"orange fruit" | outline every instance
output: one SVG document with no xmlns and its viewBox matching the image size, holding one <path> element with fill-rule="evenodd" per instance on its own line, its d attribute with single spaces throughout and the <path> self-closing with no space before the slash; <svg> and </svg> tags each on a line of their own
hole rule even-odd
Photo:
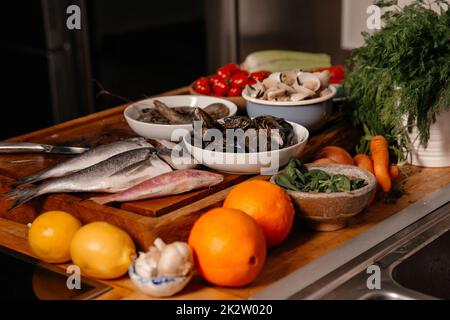
<svg viewBox="0 0 450 320">
<path fill-rule="evenodd" d="M 342 164 L 350 165 L 354 165 L 354 162 L 352 156 L 344 149 L 340 147 L 334 146 L 329 146 L 322 148 L 316 156 L 316 159 L 327 158 L 337 163 Z"/>
<path fill-rule="evenodd" d="M 266 247 L 264 235 L 261 229 L 253 219 L 242 211 L 232 209 L 216 208 L 206 213 L 197 220 L 192 229 L 188 240 L 189 244 L 193 249 L 198 272 L 204 279 L 218 286 L 233 287 L 239 287 L 250 283 L 258 276 L 262 269 L 266 258 Z"/>
<path fill-rule="evenodd" d="M 318 159 L 313 162 L 315 164 L 336 164 L 336 162 L 330 159 L 326 158 L 320 158 L 322 159 Z"/>
<path fill-rule="evenodd" d="M 241 210 L 254 218 L 261 227 L 264 233 L 266 239 L 267 247 L 271 248 L 281 243 L 288 235 L 292 227 L 295 211 L 289 195 L 280 187 L 267 181 L 257 180 L 252 180 L 240 184 L 231 190 L 225 200 L 223 207 Z"/>
</svg>

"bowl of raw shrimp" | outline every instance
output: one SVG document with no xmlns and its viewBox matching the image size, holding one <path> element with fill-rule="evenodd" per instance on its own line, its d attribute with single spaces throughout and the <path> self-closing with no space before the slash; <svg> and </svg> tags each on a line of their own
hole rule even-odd
<svg viewBox="0 0 450 320">
<path fill-rule="evenodd" d="M 125 109 L 124 114 L 125 120 L 133 131 L 139 135 L 149 139 L 162 139 L 174 141 L 178 141 L 182 139 L 185 134 L 193 130 L 194 111 L 197 107 L 203 109 L 216 120 L 235 115 L 238 109 L 235 103 L 220 98 L 204 96 L 183 95 L 177 96 L 167 96 L 147 99 L 131 104 Z"/>
</svg>

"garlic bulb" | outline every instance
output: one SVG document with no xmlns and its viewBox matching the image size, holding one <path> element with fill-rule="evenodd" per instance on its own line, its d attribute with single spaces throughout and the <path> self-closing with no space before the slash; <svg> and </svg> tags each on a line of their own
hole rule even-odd
<svg viewBox="0 0 450 320">
<path fill-rule="evenodd" d="M 158 262 L 161 254 L 159 250 L 155 247 L 151 247 L 148 253 L 139 252 L 139 256 L 136 260 L 135 264 L 135 268 L 136 272 L 139 276 L 147 278 L 156 277 L 158 274 Z"/>
<path fill-rule="evenodd" d="M 175 242 L 165 246 L 161 253 L 160 258 L 158 264 L 158 275 L 161 276 L 171 277 L 182 276 L 186 275 L 192 270 L 193 264 L 193 257 L 192 250 L 187 243 L 183 242 Z"/>
<path fill-rule="evenodd" d="M 141 291 L 152 296 L 159 297 L 170 296 L 182 290 L 192 278 L 194 263 L 192 250 L 188 244 L 184 242 L 175 242 L 170 244 L 166 244 L 159 238 L 154 241 L 153 245 L 147 253 L 140 252 L 138 258 L 134 260 L 134 265 L 129 271 L 130 276 L 133 281 Z"/>
</svg>

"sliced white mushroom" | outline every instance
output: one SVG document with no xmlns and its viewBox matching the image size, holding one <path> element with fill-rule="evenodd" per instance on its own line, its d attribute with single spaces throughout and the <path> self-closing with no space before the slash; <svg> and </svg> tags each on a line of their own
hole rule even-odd
<svg viewBox="0 0 450 320">
<path fill-rule="evenodd" d="M 283 102 L 287 102 L 291 101 L 291 96 L 286 96 L 288 95 L 277 98 L 277 101 Z"/>
<path fill-rule="evenodd" d="M 300 73 L 297 78 L 296 84 L 306 88 L 315 92 L 319 90 L 321 87 L 321 82 L 318 76 L 310 73 Z"/>
<path fill-rule="evenodd" d="M 290 101 L 301 101 L 308 97 L 308 95 L 301 93 L 296 93 L 290 96 Z"/>
<path fill-rule="evenodd" d="M 314 73 L 319 79 L 321 84 L 321 88 L 328 88 L 329 84 L 329 82 L 331 75 L 329 71 L 327 70 L 324 71 L 315 73 Z"/>
<path fill-rule="evenodd" d="M 273 73 L 261 82 L 257 81 L 254 85 L 248 85 L 244 91 L 252 98 L 273 101 L 300 101 L 306 99 L 311 99 L 329 95 L 332 91 L 329 89 L 330 71 L 317 72 L 313 73 L 303 71 L 299 69 L 295 69 L 293 70 Z"/>
<path fill-rule="evenodd" d="M 271 73 L 268 78 L 275 80 L 279 82 L 283 81 L 281 79 L 281 72 L 273 72 L 275 73 Z"/>
<path fill-rule="evenodd" d="M 259 99 L 263 97 L 265 93 L 266 90 L 264 85 L 260 82 L 258 80 L 255 84 L 246 86 L 247 94 L 251 97 L 257 99 Z"/>
<path fill-rule="evenodd" d="M 284 90 L 288 96 L 289 95 L 290 95 L 296 92 L 296 90 L 291 86 L 284 83 L 278 83 L 278 88 Z"/>
<path fill-rule="evenodd" d="M 276 99 L 285 95 L 286 95 L 286 91 L 277 87 L 278 88 L 272 88 L 267 90 L 267 99 L 270 101 L 276 100 Z"/>
<path fill-rule="evenodd" d="M 305 87 L 301 86 L 298 86 L 294 89 L 296 89 L 296 93 L 292 95 L 291 96 L 291 100 L 294 101 L 300 101 L 313 96 L 316 94 L 315 92 Z"/>
<path fill-rule="evenodd" d="M 267 79 L 264 79 L 262 83 L 266 89 L 268 89 L 272 88 L 277 87 L 280 82 L 274 79 L 270 78 L 265 78 Z"/>
<path fill-rule="evenodd" d="M 291 86 L 296 82 L 297 76 L 297 72 L 295 71 L 285 71 L 280 74 L 280 78 L 281 82 L 289 86 Z"/>
</svg>

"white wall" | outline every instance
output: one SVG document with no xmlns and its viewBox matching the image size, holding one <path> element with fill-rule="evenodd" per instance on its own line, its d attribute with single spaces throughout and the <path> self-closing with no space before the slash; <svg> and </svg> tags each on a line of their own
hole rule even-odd
<svg viewBox="0 0 450 320">
<path fill-rule="evenodd" d="M 341 33 L 342 31 L 341 40 L 341 48 L 350 50 L 359 47 L 363 45 L 363 38 L 360 33 L 364 31 L 369 31 L 366 26 L 367 16 L 366 10 L 373 2 L 373 0 L 343 0 L 342 5 L 342 20 Z"/>
<path fill-rule="evenodd" d="M 350 50 L 363 45 L 363 37 L 361 36 L 361 32 L 366 31 L 370 32 L 367 28 L 366 23 L 369 16 L 366 12 L 367 8 L 373 3 L 373 0 L 342 0 L 342 9 L 341 48 Z M 399 5 L 403 6 L 411 3 L 414 0 L 399 0 Z"/>
</svg>

